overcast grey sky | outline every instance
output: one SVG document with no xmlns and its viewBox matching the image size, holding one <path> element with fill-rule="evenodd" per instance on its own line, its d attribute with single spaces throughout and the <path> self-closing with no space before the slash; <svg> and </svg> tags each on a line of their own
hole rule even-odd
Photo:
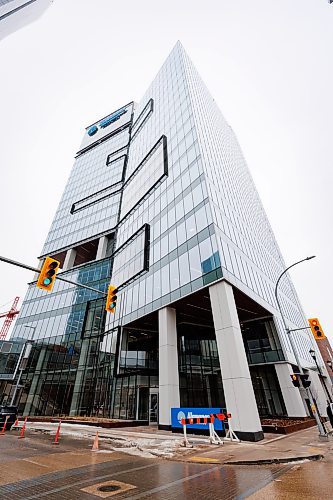
<svg viewBox="0 0 333 500">
<path fill-rule="evenodd" d="M 131 100 L 139 100 L 177 40 L 181 40 L 227 120 L 236 132 L 287 265 L 313 253 L 318 257 L 293 269 L 291 274 L 307 317 L 319 317 L 325 332 L 333 339 L 332 296 L 333 271 L 332 202 L 333 173 L 333 7 L 324 0 L 169 0 L 163 3 L 150 0 L 119 2 L 104 0 L 56 0 L 39 20 L 4 39 L 0 45 L 0 84 L 1 112 L 0 129 L 1 192 L 0 201 L 1 255 L 35 265 L 63 190 L 86 126 Z M 11 301 L 17 295 L 23 299 L 31 273 L 0 262 L 0 306 Z"/>
</svg>

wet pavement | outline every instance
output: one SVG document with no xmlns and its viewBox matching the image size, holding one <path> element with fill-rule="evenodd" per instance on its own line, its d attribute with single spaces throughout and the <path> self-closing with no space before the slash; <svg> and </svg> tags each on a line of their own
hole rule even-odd
<svg viewBox="0 0 333 500">
<path fill-rule="evenodd" d="M 238 499 L 247 498 L 256 499 L 322 499 L 331 498 L 333 470 L 333 454 L 326 450 L 325 458 L 318 462 L 306 462 L 297 464 L 245 465 L 229 465 L 213 462 L 209 451 L 200 455 L 208 457 L 210 461 L 194 460 L 195 455 L 187 456 L 181 462 L 163 458 L 147 458 L 129 455 L 118 450 L 114 451 L 108 442 L 103 441 L 102 450 L 95 452 L 91 451 L 92 439 L 76 439 L 68 434 L 61 437 L 59 446 L 51 444 L 54 438 L 47 433 L 30 432 L 25 439 L 20 440 L 14 431 L 5 434 L 0 440 L 0 499 L 13 500 L 28 500 L 37 498 L 82 500 L 103 498 L 128 499 L 180 500 L 189 499 L 193 500 Z M 286 443 L 281 449 L 289 450 L 292 441 L 278 439 L 261 447 L 280 442 Z M 298 448 L 304 444 L 304 434 L 299 434 L 296 439 Z M 249 454 L 252 444 L 245 443 L 245 451 Z M 222 453 L 222 447 L 214 452 Z M 229 444 L 230 449 L 237 446 Z M 196 455 L 201 457 L 197 450 Z"/>
<path fill-rule="evenodd" d="M 137 499 L 141 498 L 154 499 L 182 499 L 186 498 L 197 499 L 231 499 L 241 495 L 247 496 L 260 487 L 264 487 L 290 467 L 278 465 L 263 467 L 239 467 L 178 462 L 161 459 L 148 459 L 109 450 L 91 452 L 91 444 L 84 440 L 76 440 L 69 437 L 64 437 L 58 447 L 51 444 L 50 436 L 37 434 L 19 441 L 17 435 L 7 433 L 0 441 L 0 499 L 27 500 L 38 498 L 58 499 L 68 499 L 109 498 L 109 497 Z M 104 493 L 94 487 L 98 485 L 103 487 L 104 482 L 110 488 L 110 481 L 116 481 L 117 490 Z"/>
<path fill-rule="evenodd" d="M 333 481 L 333 464 L 323 461 L 314 463 L 309 462 L 302 464 L 295 465 L 281 477 L 277 478 L 266 486 L 248 497 L 252 500 L 269 500 L 274 499 L 285 500 L 300 499 L 305 500 L 332 499 Z"/>
</svg>

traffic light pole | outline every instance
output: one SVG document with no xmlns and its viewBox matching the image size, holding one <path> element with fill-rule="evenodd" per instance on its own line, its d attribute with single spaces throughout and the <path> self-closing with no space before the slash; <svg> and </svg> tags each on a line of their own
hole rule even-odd
<svg viewBox="0 0 333 500">
<path fill-rule="evenodd" d="M 310 354 L 315 362 L 319 375 L 319 377 L 324 387 L 326 393 L 328 397 L 328 401 L 331 403 L 333 402 L 332 399 L 332 397 L 330 393 L 326 384 L 325 379 L 319 366 L 317 360 L 315 353 L 315 351 L 311 351 L 310 349 Z"/>
<path fill-rule="evenodd" d="M 0 256 L 0 261 L 1 261 L 32 271 L 39 273 L 40 273 L 40 269 L 24 264 L 2 256 Z M 102 295 L 105 297 L 108 295 L 106 293 L 94 288 L 73 281 L 62 277 L 58 275 L 57 276 L 57 280 L 63 281 L 74 285 L 80 287 L 93 291 Z"/>
<path fill-rule="evenodd" d="M 281 317 L 292 348 L 293 353 L 295 357 L 299 372 L 304 375 L 304 373 L 298 354 L 291 332 L 299 329 L 290 330 L 287 325 L 285 318 L 282 312 L 281 306 L 278 297 L 278 286 L 281 279 L 284 274 L 291 268 L 302 262 L 309 260 L 314 257 L 308 257 L 293 264 L 284 270 L 279 277 L 276 283 L 275 290 L 275 296 Z M 318 428 L 320 436 L 327 436 L 327 434 L 319 416 L 318 411 L 315 411 L 314 415 Z M 317 405 L 315 405 L 311 392 L 309 388 L 304 388 L 309 399 L 311 406 L 317 408 Z"/>
</svg>

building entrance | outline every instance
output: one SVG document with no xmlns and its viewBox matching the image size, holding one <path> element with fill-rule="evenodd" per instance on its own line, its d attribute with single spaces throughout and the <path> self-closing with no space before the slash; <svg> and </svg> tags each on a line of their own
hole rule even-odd
<svg viewBox="0 0 333 500">
<path fill-rule="evenodd" d="M 158 423 L 158 403 L 159 397 L 158 390 L 154 389 L 150 389 L 149 400 L 149 425 L 159 424 Z"/>
</svg>

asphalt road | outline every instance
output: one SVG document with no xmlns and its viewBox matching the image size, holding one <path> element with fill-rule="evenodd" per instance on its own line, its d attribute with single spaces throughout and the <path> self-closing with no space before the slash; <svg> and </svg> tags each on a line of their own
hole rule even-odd
<svg viewBox="0 0 333 500">
<path fill-rule="evenodd" d="M 248 466 L 231 466 L 182 462 L 163 459 L 149 459 L 116 451 L 106 450 L 92 453 L 90 441 L 69 438 L 62 438 L 58 446 L 52 445 L 52 438 L 48 435 L 30 433 L 29 437 L 19 440 L 17 436 L 7 432 L 0 440 L 0 499 L 13 500 L 19 499 L 30 500 L 39 498 L 56 499 L 87 499 L 110 498 L 176 500 L 180 499 L 203 500 L 250 498 L 256 499 L 283 498 L 331 498 L 329 486 L 331 479 L 323 490 L 324 494 L 318 495 L 310 491 L 308 496 L 300 495 L 300 486 L 306 475 L 306 467 L 310 465 L 309 472 L 318 464 L 290 465 Z M 327 477 L 324 470 L 320 479 Z M 333 464 L 319 464 L 324 467 Z"/>
</svg>

